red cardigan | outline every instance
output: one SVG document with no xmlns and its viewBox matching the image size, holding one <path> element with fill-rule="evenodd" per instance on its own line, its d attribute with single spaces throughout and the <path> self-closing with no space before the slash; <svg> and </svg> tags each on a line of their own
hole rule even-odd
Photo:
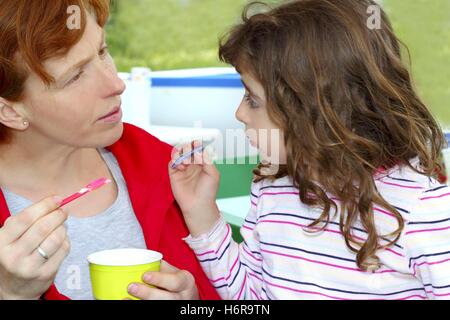
<svg viewBox="0 0 450 320">
<path fill-rule="evenodd" d="M 183 240 L 189 233 L 172 193 L 168 173 L 168 164 L 170 160 L 172 147 L 164 143 L 141 129 L 129 124 L 124 124 L 124 131 L 121 139 L 107 149 L 113 153 L 117 160 L 127 185 L 130 198 L 136 216 L 142 228 L 147 248 L 161 252 L 165 260 L 178 268 L 189 271 L 195 278 L 201 299 L 213 300 L 221 299 L 205 275 L 194 254 Z M 5 221 L 10 215 L 3 193 L 0 190 L 0 225 L 3 225 Z M 44 299 L 55 300 L 67 300 L 68 298 L 58 292 L 54 284 L 44 295 Z"/>
</svg>

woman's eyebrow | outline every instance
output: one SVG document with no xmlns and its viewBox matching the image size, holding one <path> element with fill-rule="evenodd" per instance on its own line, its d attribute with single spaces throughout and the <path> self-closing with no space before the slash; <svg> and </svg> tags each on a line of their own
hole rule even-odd
<svg viewBox="0 0 450 320">
<path fill-rule="evenodd" d="M 63 80 L 70 74 L 76 70 L 84 66 L 93 60 L 94 56 L 90 56 L 82 59 L 78 62 L 73 65 L 61 74 L 61 76 L 59 76 L 57 81 L 61 81 Z M 103 29 L 102 28 L 101 40 L 99 46 L 99 50 L 101 49 L 105 40 L 105 33 Z"/>
</svg>

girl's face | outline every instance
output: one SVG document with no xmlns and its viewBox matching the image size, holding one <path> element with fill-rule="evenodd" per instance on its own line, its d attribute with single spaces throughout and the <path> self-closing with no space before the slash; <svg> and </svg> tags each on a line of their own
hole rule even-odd
<svg viewBox="0 0 450 320">
<path fill-rule="evenodd" d="M 246 126 L 246 133 L 251 145 L 258 149 L 263 159 L 269 161 L 273 164 L 286 164 L 286 151 L 284 143 L 284 135 L 282 131 L 270 118 L 268 113 L 265 93 L 261 84 L 253 77 L 248 73 L 241 73 L 241 79 L 246 90 L 244 97 L 236 112 L 236 118 Z"/>
<path fill-rule="evenodd" d="M 115 65 L 106 47 L 104 32 L 91 15 L 87 15 L 88 19 L 85 32 L 80 41 L 63 57 L 49 59 L 44 64 L 45 70 L 57 80 L 48 88 L 36 74 L 32 73 L 25 83 L 25 95 L 19 106 L 24 117 L 30 124 L 26 132 L 33 139 L 42 138 L 57 144 L 74 147 L 104 147 L 112 144 L 120 138 L 123 130 L 121 104 L 120 96 L 125 89 L 125 84 L 118 76 Z"/>
</svg>

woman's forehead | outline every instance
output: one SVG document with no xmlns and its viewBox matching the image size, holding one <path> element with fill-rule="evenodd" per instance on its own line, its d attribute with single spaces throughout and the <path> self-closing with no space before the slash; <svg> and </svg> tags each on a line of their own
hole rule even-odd
<svg viewBox="0 0 450 320">
<path fill-rule="evenodd" d="M 64 75 L 71 67 L 76 65 L 83 60 L 87 59 L 98 51 L 99 47 L 104 43 L 104 29 L 99 26 L 92 16 L 89 14 L 86 15 L 87 21 L 84 33 L 79 42 L 74 45 L 64 56 L 57 56 L 46 60 L 43 64 L 46 70 L 54 77 L 56 81 Z"/>
</svg>

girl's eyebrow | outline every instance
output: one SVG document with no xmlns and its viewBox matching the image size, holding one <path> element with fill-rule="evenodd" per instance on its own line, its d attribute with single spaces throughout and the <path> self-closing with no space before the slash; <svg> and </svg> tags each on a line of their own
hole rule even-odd
<svg viewBox="0 0 450 320">
<path fill-rule="evenodd" d="M 241 81 L 246 90 L 249 92 L 253 95 L 252 89 L 251 91 L 248 86 L 242 78 L 241 77 Z"/>
<path fill-rule="evenodd" d="M 246 90 L 253 96 L 261 100 L 262 100 L 259 96 L 252 91 L 242 78 L 241 77 L 241 82 L 242 82 Z"/>
</svg>

